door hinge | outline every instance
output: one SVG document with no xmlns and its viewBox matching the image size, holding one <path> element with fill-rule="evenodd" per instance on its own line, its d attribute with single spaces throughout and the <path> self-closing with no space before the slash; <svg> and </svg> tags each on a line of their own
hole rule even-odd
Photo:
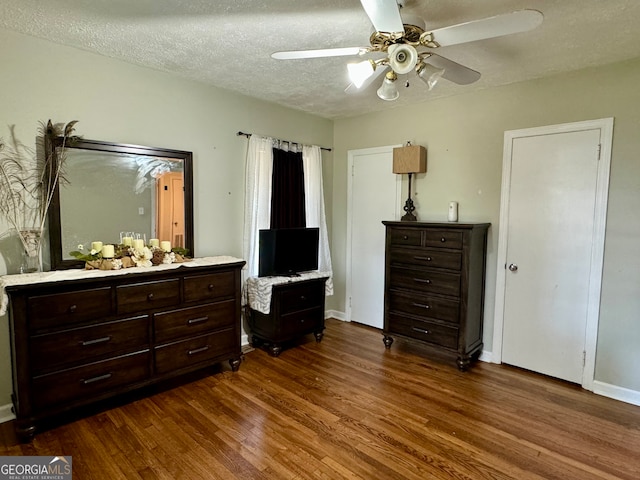
<svg viewBox="0 0 640 480">
<path fill-rule="evenodd" d="M 583 353 L 582 364 L 584 368 L 586 364 L 586 351 L 583 350 Z"/>
<path fill-rule="evenodd" d="M 602 158 L 601 157 L 602 144 L 598 144 L 598 154 L 597 159 L 598 161 Z"/>
</svg>

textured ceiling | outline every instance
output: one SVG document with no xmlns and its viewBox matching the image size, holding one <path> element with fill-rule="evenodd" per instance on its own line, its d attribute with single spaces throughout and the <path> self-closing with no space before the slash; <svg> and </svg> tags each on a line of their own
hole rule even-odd
<svg viewBox="0 0 640 480">
<path fill-rule="evenodd" d="M 240 93 L 329 118 L 352 116 L 538 77 L 640 57 L 640 43 L 637 38 L 640 21 L 640 0 L 406 0 L 403 12 L 423 17 L 429 30 L 527 8 L 539 9 L 544 15 L 544 23 L 535 30 L 505 37 L 440 48 L 437 53 L 482 73 L 481 80 L 463 87 L 442 79 L 431 92 L 412 74 L 410 88 L 400 87 L 400 98 L 394 102 L 385 102 L 376 97 L 377 82 L 368 89 L 349 96 L 343 91 L 349 83 L 345 66 L 353 58 L 349 57 L 281 61 L 269 57 L 273 51 L 367 46 L 372 27 L 358 0 L 235 0 L 231 1 L 189 0 L 0 0 L 0 26 L 45 39 L 193 79 Z"/>
</svg>

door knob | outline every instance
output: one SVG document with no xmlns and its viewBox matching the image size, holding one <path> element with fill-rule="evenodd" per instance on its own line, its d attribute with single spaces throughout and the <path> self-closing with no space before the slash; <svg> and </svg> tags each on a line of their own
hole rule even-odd
<svg viewBox="0 0 640 480">
<path fill-rule="evenodd" d="M 515 264 L 510 264 L 508 267 L 510 271 L 515 272 L 518 270 L 518 266 Z"/>
</svg>

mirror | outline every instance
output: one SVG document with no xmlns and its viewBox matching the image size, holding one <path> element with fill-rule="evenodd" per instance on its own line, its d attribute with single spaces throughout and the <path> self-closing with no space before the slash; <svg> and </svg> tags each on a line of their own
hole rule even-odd
<svg viewBox="0 0 640 480">
<path fill-rule="evenodd" d="M 170 241 L 172 247 L 187 248 L 189 256 L 194 256 L 193 223 L 193 180 L 191 152 L 80 139 L 71 145 L 65 145 L 64 178 L 54 193 L 48 216 L 52 270 L 81 267 L 85 264 L 68 254 L 83 243 L 86 251 L 90 250 L 92 241 L 117 244 L 129 233 L 139 234 L 148 243 L 151 238 Z M 62 137 L 52 139 L 51 146 L 58 153 L 62 145 Z"/>
</svg>

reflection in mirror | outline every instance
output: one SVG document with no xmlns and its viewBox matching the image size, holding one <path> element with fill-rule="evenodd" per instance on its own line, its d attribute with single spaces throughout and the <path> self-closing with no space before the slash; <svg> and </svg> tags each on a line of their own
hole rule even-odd
<svg viewBox="0 0 640 480">
<path fill-rule="evenodd" d="M 148 243 L 151 238 L 170 241 L 172 247 L 186 248 L 193 256 L 193 230 L 191 153 L 171 150 L 81 140 L 71 147 L 65 146 L 64 175 L 65 179 L 59 187 L 50 218 L 50 233 L 52 269 L 68 268 L 82 265 L 68 254 L 82 244 L 87 251 L 93 241 L 117 244 L 122 242 L 122 236 L 133 232 Z"/>
</svg>

